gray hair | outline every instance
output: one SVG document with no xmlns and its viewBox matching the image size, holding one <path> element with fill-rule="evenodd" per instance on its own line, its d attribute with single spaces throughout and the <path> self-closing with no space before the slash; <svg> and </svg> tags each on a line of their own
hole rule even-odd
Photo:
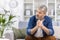
<svg viewBox="0 0 60 40">
<path fill-rule="evenodd" d="M 41 5 L 39 8 L 39 9 L 44 10 L 47 12 L 47 6 L 45 5 Z"/>
</svg>

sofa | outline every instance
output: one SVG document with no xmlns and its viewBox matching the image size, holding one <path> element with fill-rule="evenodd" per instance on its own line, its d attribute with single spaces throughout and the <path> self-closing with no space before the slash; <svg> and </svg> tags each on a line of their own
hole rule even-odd
<svg viewBox="0 0 60 40">
<path fill-rule="evenodd" d="M 59 29 L 60 31 L 60 26 L 53 26 L 55 34 L 54 32 L 54 37 L 55 35 L 56 39 L 60 40 L 60 33 Z"/>
<path fill-rule="evenodd" d="M 10 33 L 5 34 L 7 35 L 6 37 L 10 39 L 14 39 L 14 40 L 19 39 L 24 39 L 26 35 L 26 28 L 20 29 L 13 28 L 13 32 L 14 34 L 13 38 L 10 38 L 12 37 L 8 35 L 12 35 L 13 35 L 12 32 Z M 60 28 L 60 27 L 54 26 L 53 29 L 54 27 L 54 32 L 55 32 L 53 36 L 55 36 L 57 40 L 60 40 L 60 30 L 59 32 Z M 7 37 L 8 36 L 10 37 Z"/>
<path fill-rule="evenodd" d="M 19 29 L 13 28 L 15 27 L 12 28 L 14 36 L 13 38 L 14 40 L 19 39 L 24 39 L 26 35 L 26 28 L 28 27 L 26 27 L 28 23 L 24 22 L 20 22 L 19 25 Z M 57 40 L 60 40 L 60 30 L 59 32 L 60 28 L 59 26 L 53 26 L 54 30 L 54 32 L 55 32 L 53 36 L 55 36 Z M 13 35 L 11 33 L 7 33 L 9 34 Z M 9 38 L 12 36 L 8 37 Z M 23 25 L 22 26 L 22 24 L 23 24 Z M 21 29 L 21 27 L 22 27 L 22 28 Z M 8 36 L 9 35 L 7 35 L 7 36 Z"/>
</svg>

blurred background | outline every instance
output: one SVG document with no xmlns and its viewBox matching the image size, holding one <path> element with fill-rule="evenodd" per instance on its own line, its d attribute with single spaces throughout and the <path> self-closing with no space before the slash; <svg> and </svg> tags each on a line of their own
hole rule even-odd
<svg viewBox="0 0 60 40">
<path fill-rule="evenodd" d="M 6 19 L 8 20 L 10 16 L 9 15 L 11 14 L 13 16 L 17 16 L 13 18 L 14 17 L 12 17 L 11 21 L 14 23 L 12 23 L 6 27 L 4 28 L 3 35 L 2 36 L 4 36 L 0 38 L 3 38 L 1 40 L 4 38 L 4 39 L 9 40 L 17 40 L 15 39 L 20 40 L 24 40 L 24 39 L 26 35 L 26 28 L 28 24 L 29 18 L 34 15 L 36 14 L 36 9 L 41 5 L 46 5 L 48 9 L 46 15 L 51 17 L 52 19 L 53 27 L 55 32 L 54 36 L 55 36 L 57 40 L 60 40 L 60 30 L 59 32 L 60 26 L 60 0 L 0 0 L 0 14 L 2 14 L 0 16 L 1 17 L 4 19 L 5 18 Z M 0 25 L 1 30 L 2 29 L 1 26 L 2 28 L 1 23 L 3 26 L 3 24 L 1 21 Z M 5 15 L 4 18 L 1 16 L 2 15 Z M 8 30 L 7 31 L 5 30 L 7 27 Z M 0 18 L 0 19 L 1 20 L 3 19 Z M 4 22 L 6 21 L 3 21 L 3 23 Z M 7 21 L 6 22 L 8 25 Z M 0 34 L 1 35 L 1 32 Z"/>
</svg>

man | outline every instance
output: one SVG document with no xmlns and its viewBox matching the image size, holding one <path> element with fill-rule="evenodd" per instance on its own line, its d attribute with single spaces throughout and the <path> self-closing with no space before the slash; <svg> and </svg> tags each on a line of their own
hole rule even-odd
<svg viewBox="0 0 60 40">
<path fill-rule="evenodd" d="M 27 29 L 27 34 L 28 34 L 25 39 L 26 40 L 56 40 L 54 36 L 53 37 L 54 32 L 52 24 L 52 19 L 50 17 L 46 16 L 47 8 L 45 5 L 43 5 L 39 7 L 36 12 L 36 15 L 32 16 L 29 21 Z"/>
</svg>

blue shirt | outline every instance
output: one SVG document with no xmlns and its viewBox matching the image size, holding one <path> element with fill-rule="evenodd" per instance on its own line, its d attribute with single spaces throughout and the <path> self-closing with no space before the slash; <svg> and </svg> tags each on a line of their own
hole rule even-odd
<svg viewBox="0 0 60 40">
<path fill-rule="evenodd" d="M 52 19 L 50 17 L 46 16 L 44 18 L 43 25 L 47 28 L 48 28 L 50 32 L 50 35 L 51 37 L 54 33 L 52 22 Z M 34 37 L 34 35 L 37 31 L 33 34 L 31 34 L 31 29 L 35 27 L 36 26 L 37 18 L 36 20 L 36 15 L 35 15 L 31 17 L 30 18 L 27 29 L 27 35 L 33 35 Z M 43 29 L 43 36 L 47 36 L 46 31 L 45 33 Z"/>
</svg>

